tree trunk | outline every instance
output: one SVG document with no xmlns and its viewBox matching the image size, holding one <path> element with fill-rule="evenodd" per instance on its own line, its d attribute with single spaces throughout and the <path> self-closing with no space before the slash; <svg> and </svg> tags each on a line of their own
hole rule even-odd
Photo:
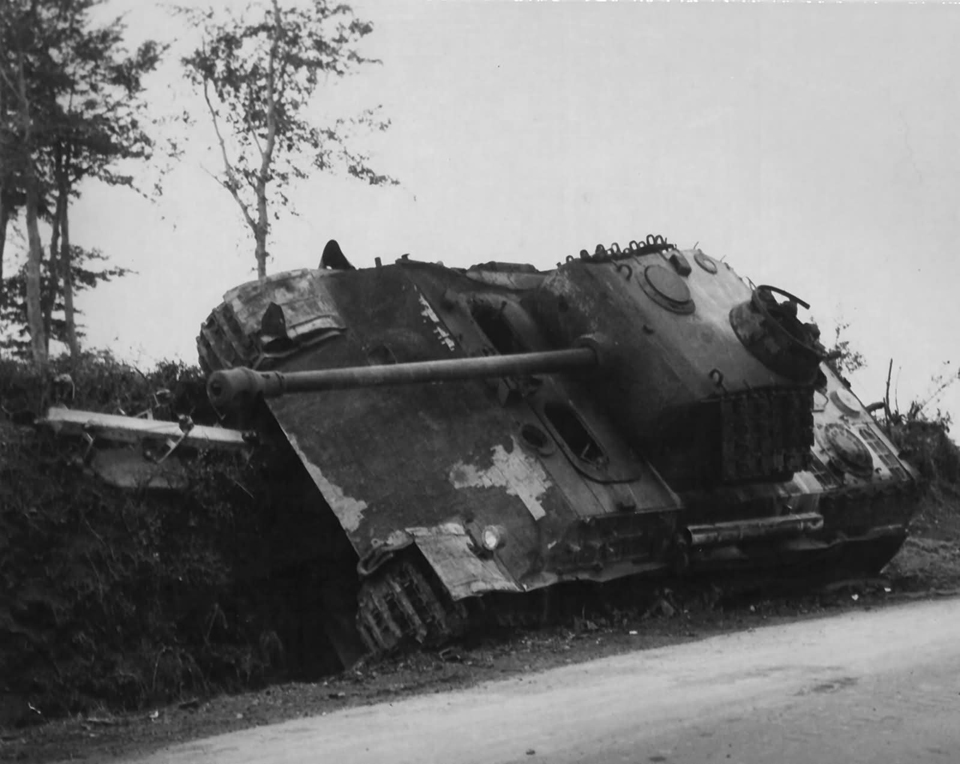
<svg viewBox="0 0 960 764">
<path fill-rule="evenodd" d="M 261 281 L 266 278 L 266 265 L 267 253 L 266 244 L 268 228 L 268 216 L 265 184 L 258 184 L 257 193 L 257 199 L 258 215 L 257 224 L 254 232 L 256 241 L 256 256 L 258 273 L 258 277 Z"/>
<path fill-rule="evenodd" d="M 4 199 L 5 189 L 0 182 L 0 308 L 4 307 L 5 301 L 4 277 L 3 262 L 8 225 L 10 217 L 10 210 Z"/>
<path fill-rule="evenodd" d="M 63 283 L 63 290 L 66 336 L 66 341 L 70 351 L 71 359 L 75 362 L 79 359 L 80 351 L 76 328 L 73 287 L 72 259 L 70 243 L 68 214 L 69 210 L 69 190 L 65 189 L 64 193 L 66 197 L 62 209 L 61 232 L 61 255 L 60 260 Z"/>
<path fill-rule="evenodd" d="M 11 207 L 8 203 L 8 183 L 10 172 L 10 162 L 12 158 L 7 143 L 11 140 L 8 131 L 8 122 L 7 103 L 4 98 L 5 89 L 4 85 L 0 83 L 0 132 L 0 149 L 4 149 L 0 155 L 0 309 L 5 305 L 4 264 L 4 257 L 8 226 L 11 215 Z"/>
<path fill-rule="evenodd" d="M 41 367 L 46 367 L 48 357 L 41 303 L 41 264 L 43 252 L 38 223 L 39 190 L 35 171 L 32 167 L 32 158 L 27 159 L 31 167 L 25 179 L 26 193 L 26 218 L 29 247 L 25 268 L 27 321 L 30 334 L 34 363 Z"/>
<path fill-rule="evenodd" d="M 265 144 L 261 150 L 261 163 L 257 178 L 256 189 L 258 218 L 256 232 L 256 253 L 258 268 L 258 277 L 262 280 L 266 278 L 266 261 L 267 255 L 266 242 L 269 229 L 269 222 L 267 200 L 267 186 L 270 176 L 270 171 L 278 128 L 277 115 L 276 80 L 276 63 L 283 30 L 281 12 L 278 0 L 272 0 L 274 26 L 268 63 L 267 82 L 267 134 Z"/>
<path fill-rule="evenodd" d="M 63 217 L 63 208 L 66 203 L 65 195 L 62 188 L 63 182 L 64 164 L 62 146 L 58 143 L 55 148 L 54 172 L 58 190 L 55 206 L 55 211 L 51 223 L 52 228 L 49 251 L 49 268 L 50 282 L 48 287 L 42 295 L 42 306 L 46 346 L 48 351 L 53 332 L 52 327 L 53 314 L 59 289 L 59 278 L 62 252 L 60 243 L 61 235 L 61 221 Z"/>
<path fill-rule="evenodd" d="M 23 131 L 23 140 L 20 148 L 26 197 L 26 219 L 29 245 L 27 261 L 25 267 L 27 324 L 31 337 L 31 345 L 34 363 L 44 369 L 48 362 L 41 307 L 41 265 L 43 253 L 38 224 L 39 192 L 39 183 L 33 158 L 33 140 L 30 109 L 27 92 L 22 52 L 19 57 L 19 75 L 20 115 Z"/>
</svg>

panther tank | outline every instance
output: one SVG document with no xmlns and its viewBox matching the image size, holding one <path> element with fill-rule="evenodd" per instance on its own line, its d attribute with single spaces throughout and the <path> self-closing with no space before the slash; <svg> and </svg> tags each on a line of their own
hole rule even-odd
<svg viewBox="0 0 960 764">
<path fill-rule="evenodd" d="M 457 269 L 407 258 L 369 268 L 303 268 L 232 288 L 202 326 L 198 346 L 212 404 L 260 433 L 293 466 L 278 479 L 277 513 L 294 506 L 317 519 L 310 538 L 299 538 L 321 563 L 315 587 L 323 628 L 343 664 L 408 642 L 437 643 L 468 630 L 479 619 L 519 610 L 549 588 L 576 581 L 644 586 L 647 579 L 694 575 L 794 573 L 822 577 L 877 573 L 903 544 L 919 493 L 919 478 L 832 364 L 801 299 L 777 287 L 754 285 L 699 249 L 680 250 L 658 236 L 568 257 L 552 271 L 498 261 Z"/>
</svg>

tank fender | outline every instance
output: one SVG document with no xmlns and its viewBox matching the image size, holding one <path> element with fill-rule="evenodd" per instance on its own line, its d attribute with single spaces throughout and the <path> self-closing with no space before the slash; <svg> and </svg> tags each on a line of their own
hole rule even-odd
<svg viewBox="0 0 960 764">
<path fill-rule="evenodd" d="M 509 592 L 524 591 L 499 564 L 496 554 L 482 554 L 479 546 L 460 523 L 453 522 L 427 528 L 405 528 L 414 543 L 454 601 L 494 591 Z"/>
</svg>

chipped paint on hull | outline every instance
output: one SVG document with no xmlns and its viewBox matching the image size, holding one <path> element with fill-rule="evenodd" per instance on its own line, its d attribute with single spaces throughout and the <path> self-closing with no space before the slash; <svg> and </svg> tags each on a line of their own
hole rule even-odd
<svg viewBox="0 0 960 764">
<path fill-rule="evenodd" d="M 524 504 L 535 520 L 539 520 L 547 514 L 541 502 L 543 496 L 552 484 L 540 462 L 522 449 L 516 439 L 512 437 L 512 449 L 509 453 L 502 445 L 498 444 L 493 448 L 492 465 L 482 469 L 462 461 L 455 463 L 449 471 L 449 479 L 454 488 L 505 488 L 509 495 L 517 496 Z"/>
<path fill-rule="evenodd" d="M 363 512 L 369 507 L 366 502 L 346 495 L 341 488 L 330 482 L 318 467 L 310 461 L 307 455 L 299 445 L 294 435 L 285 431 L 285 434 L 296 454 L 345 530 L 349 532 L 357 531 L 363 519 Z"/>
<path fill-rule="evenodd" d="M 418 299 L 422 309 L 420 314 L 434 325 L 434 332 L 445 346 L 451 351 L 456 350 L 456 344 L 449 332 L 446 329 L 437 315 L 423 295 L 418 289 Z"/>
</svg>

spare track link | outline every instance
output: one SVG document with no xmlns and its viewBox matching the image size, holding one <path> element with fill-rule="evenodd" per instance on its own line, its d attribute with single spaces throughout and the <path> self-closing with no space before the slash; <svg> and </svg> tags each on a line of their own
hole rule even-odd
<svg viewBox="0 0 960 764">
<path fill-rule="evenodd" d="M 397 556 L 374 573 L 361 585 L 358 597 L 357 627 L 365 646 L 374 654 L 389 653 L 402 645 L 412 643 L 428 645 L 441 643 L 463 632 L 467 622 L 467 610 L 463 603 L 453 601 L 444 593 L 438 593 L 439 583 L 433 585 L 434 577 L 425 564 L 408 552 Z"/>
<path fill-rule="evenodd" d="M 202 370 L 207 373 L 220 369 L 238 366 L 255 366 L 260 354 L 253 341 L 243 333 L 243 329 L 231 305 L 225 302 L 216 307 L 204 323 L 197 339 L 198 353 Z"/>
</svg>

